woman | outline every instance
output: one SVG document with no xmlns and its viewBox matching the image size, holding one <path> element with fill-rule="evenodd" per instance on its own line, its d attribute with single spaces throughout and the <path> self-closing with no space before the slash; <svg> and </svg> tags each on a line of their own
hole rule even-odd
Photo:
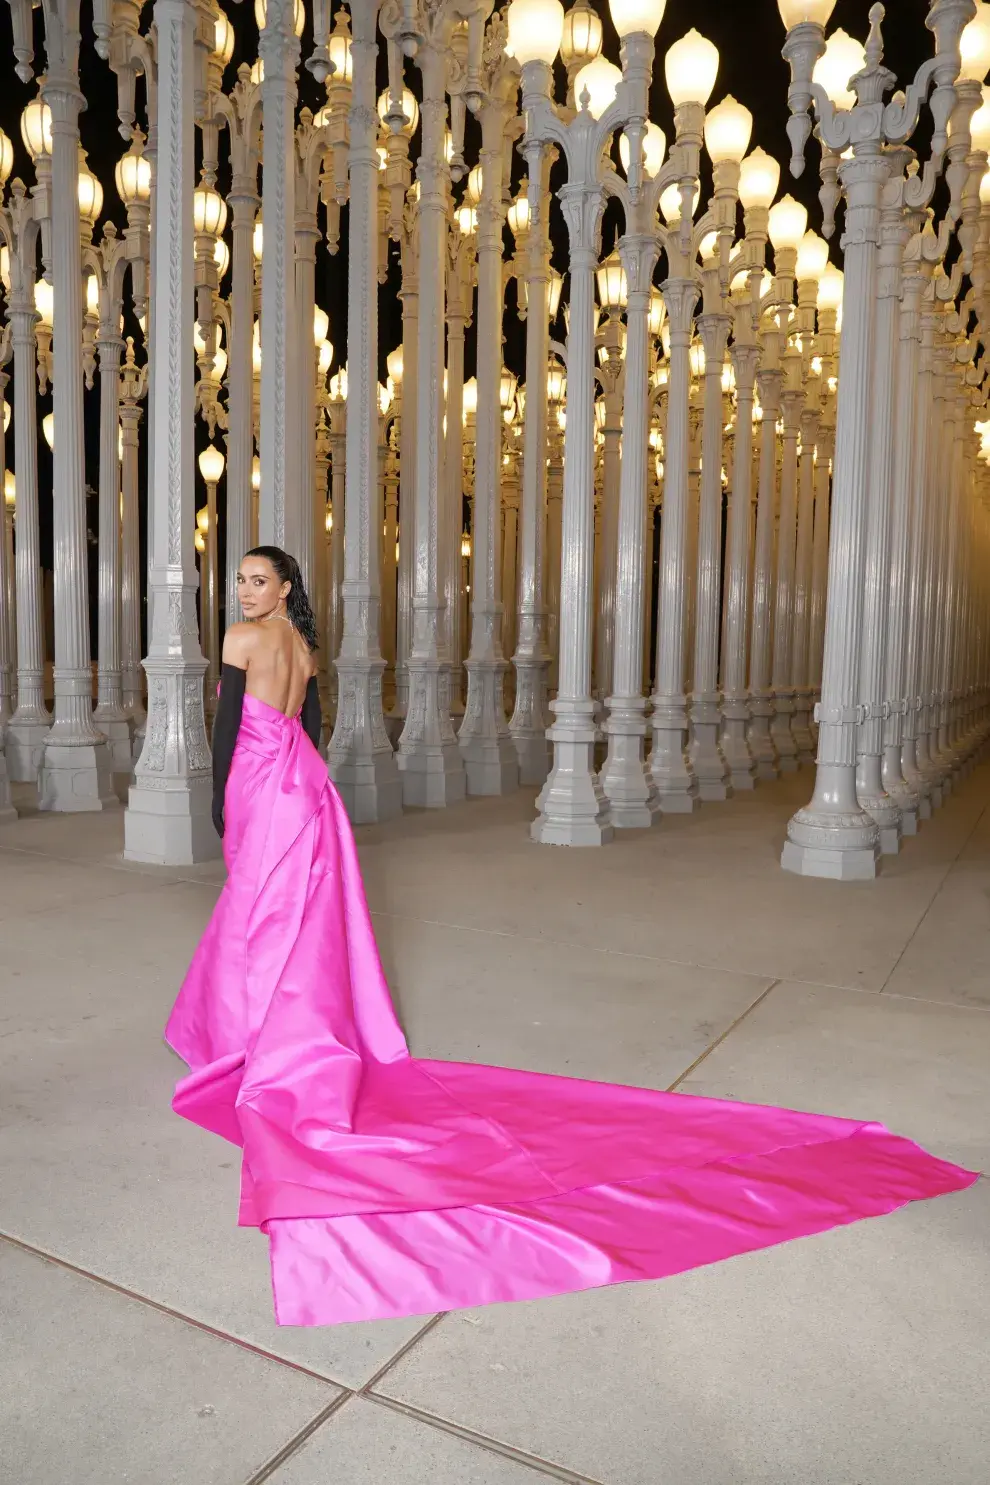
<svg viewBox="0 0 990 1485">
<path fill-rule="evenodd" d="M 314 672 L 315 625 L 295 561 L 276 547 L 257 547 L 243 558 L 236 582 L 246 621 L 227 632 L 214 742 L 217 827 L 223 836 L 228 879 L 170 1018 L 166 1039 L 191 1068 L 174 1095 L 175 1111 L 243 1147 L 240 1224 L 260 1227 L 269 1237 L 277 1318 L 281 1324 L 319 1324 L 407 1315 L 568 1292 L 631 1279 L 656 1278 L 966 1186 L 977 1178 L 873 1124 L 495 1068 L 411 1059 L 394 1013 L 377 952 L 349 823 L 317 751 L 321 719 Z"/>
</svg>

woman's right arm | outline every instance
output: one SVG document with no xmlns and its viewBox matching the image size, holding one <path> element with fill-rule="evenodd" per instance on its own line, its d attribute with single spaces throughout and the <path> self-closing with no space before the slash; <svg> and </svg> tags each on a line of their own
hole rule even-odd
<svg viewBox="0 0 990 1485">
<path fill-rule="evenodd" d="M 214 720 L 212 743 L 213 765 L 213 795 L 212 816 L 214 825 L 220 837 L 224 835 L 224 809 L 226 784 L 232 761 L 241 719 L 250 656 L 252 635 L 247 624 L 236 624 L 228 631 L 223 645 L 221 679 L 218 705 Z"/>
</svg>

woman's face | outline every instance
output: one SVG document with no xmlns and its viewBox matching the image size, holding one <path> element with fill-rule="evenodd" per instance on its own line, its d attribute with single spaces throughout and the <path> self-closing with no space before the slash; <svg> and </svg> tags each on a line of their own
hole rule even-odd
<svg viewBox="0 0 990 1485">
<path fill-rule="evenodd" d="M 237 573 L 237 594 L 245 618 L 249 620 L 265 618 L 274 611 L 280 602 L 286 598 L 291 588 L 291 584 L 280 581 L 272 565 L 266 558 L 254 556 L 244 556 Z"/>
</svg>

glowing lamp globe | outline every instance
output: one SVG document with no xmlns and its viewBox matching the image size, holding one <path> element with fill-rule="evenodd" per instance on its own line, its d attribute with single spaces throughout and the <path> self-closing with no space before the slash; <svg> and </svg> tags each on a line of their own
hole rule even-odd
<svg viewBox="0 0 990 1485">
<path fill-rule="evenodd" d="M 203 479 L 207 484 L 217 484 L 222 477 L 225 465 L 223 453 L 213 445 L 209 445 L 201 453 L 198 460 L 200 472 Z M 200 526 L 204 531 L 208 529 L 208 522 L 206 527 Z"/>
<path fill-rule="evenodd" d="M 335 30 L 329 36 L 327 42 L 327 51 L 334 68 L 330 81 L 335 84 L 351 84 L 353 76 L 353 66 L 351 38 L 345 31 Z M 304 18 L 305 14 L 301 0 L 297 0 L 298 11 Z M 297 15 L 298 35 L 302 28 Z"/>
<path fill-rule="evenodd" d="M 252 245 L 253 255 L 256 263 L 261 263 L 263 255 L 263 225 L 262 221 L 259 217 L 255 224 L 253 231 Z"/>
<path fill-rule="evenodd" d="M 706 105 L 714 87 L 718 71 L 719 57 L 717 48 L 694 28 L 669 48 L 665 57 L 665 76 L 669 95 L 676 109 L 688 103 Z"/>
<path fill-rule="evenodd" d="M 329 316 L 321 307 L 315 306 L 313 316 L 314 344 L 318 347 L 326 340 L 329 328 Z"/>
<path fill-rule="evenodd" d="M 690 348 L 689 356 L 692 377 L 699 378 L 704 375 L 706 362 L 703 344 L 699 341 L 695 341 Z"/>
<path fill-rule="evenodd" d="M 850 80 L 866 67 L 865 47 L 840 28 L 829 37 L 824 54 L 816 62 L 813 73 L 813 79 L 823 90 L 836 108 L 848 110 L 856 106 L 857 96 L 849 86 Z"/>
<path fill-rule="evenodd" d="M 218 11 L 215 23 L 214 55 L 224 68 L 231 61 L 235 42 L 235 35 L 233 25 L 222 9 Z"/>
<path fill-rule="evenodd" d="M 985 84 L 982 89 L 982 103 L 971 118 L 970 129 L 971 143 L 973 151 L 990 152 L 990 89 Z"/>
<path fill-rule="evenodd" d="M 807 22 L 814 22 L 824 27 L 830 18 L 837 0 L 778 0 L 778 7 L 784 27 L 789 31 L 796 25 Z"/>
<path fill-rule="evenodd" d="M 769 211 L 768 230 L 770 239 L 775 251 L 790 249 L 797 249 L 807 229 L 808 210 L 791 196 L 787 195 L 774 205 Z"/>
<path fill-rule="evenodd" d="M 227 209 L 222 197 L 211 186 L 199 186 L 194 193 L 193 200 L 194 230 L 198 234 L 220 237 L 225 229 L 227 218 Z"/>
<path fill-rule="evenodd" d="M 752 113 L 730 95 L 723 100 L 707 113 L 704 126 L 705 145 L 712 162 L 716 164 L 726 161 L 741 163 L 749 146 L 753 122 Z"/>
<path fill-rule="evenodd" d="M 698 251 L 703 264 L 710 266 L 715 260 L 718 248 L 718 234 L 715 230 L 706 234 L 700 242 Z"/>
<path fill-rule="evenodd" d="M 260 490 L 261 480 L 260 459 L 256 454 L 252 460 L 251 484 L 252 490 L 256 493 Z"/>
<path fill-rule="evenodd" d="M 594 119 L 600 119 L 615 98 L 617 88 L 622 79 L 621 70 L 601 55 L 584 66 L 575 78 L 574 89 L 575 98 L 579 107 L 583 107 L 582 100 L 586 92 L 588 96 L 588 109 Z"/>
<path fill-rule="evenodd" d="M 95 175 L 89 170 L 84 152 L 80 151 L 78 182 L 78 196 L 80 217 L 91 226 L 95 225 L 102 209 L 103 201 L 103 187 Z"/>
<path fill-rule="evenodd" d="M 9 428 L 11 419 L 12 411 L 10 404 L 3 400 L 2 406 L 3 430 L 5 434 Z"/>
<path fill-rule="evenodd" d="M 466 237 L 476 233 L 478 226 L 478 218 L 477 209 L 470 205 L 465 205 L 457 209 L 456 215 L 459 231 Z"/>
<path fill-rule="evenodd" d="M 14 155 L 12 142 L 2 129 L 0 129 L 0 189 L 7 183 L 13 169 Z"/>
<path fill-rule="evenodd" d="M 547 379 L 547 400 L 552 405 L 559 405 L 563 402 L 566 388 L 566 379 L 563 367 L 558 362 L 551 362 L 548 368 Z"/>
<path fill-rule="evenodd" d="M 39 316 L 42 327 L 51 330 L 53 326 L 54 296 L 53 286 L 43 278 L 36 283 L 34 292 L 35 308 Z"/>
<path fill-rule="evenodd" d="M 961 67 L 959 76 L 961 80 L 983 82 L 990 68 L 990 5 L 980 0 L 976 15 L 963 29 L 960 40 Z"/>
<path fill-rule="evenodd" d="M 981 179 L 980 188 L 980 200 L 982 205 L 986 205 L 990 204 L 990 171 L 987 171 Z"/>
<path fill-rule="evenodd" d="M 251 68 L 250 75 L 250 82 L 255 86 L 260 86 L 264 79 L 264 65 L 260 56 L 255 62 Z"/>
<path fill-rule="evenodd" d="M 482 167 L 479 163 L 472 169 L 468 176 L 466 188 L 466 197 L 468 202 L 473 205 L 477 205 L 481 200 L 483 188 L 483 178 Z"/>
<path fill-rule="evenodd" d="M 305 9 L 304 0 L 294 0 L 294 10 L 293 14 L 294 30 L 296 37 L 301 36 L 305 22 Z M 267 5 L 267 0 L 255 0 L 254 9 L 255 19 L 259 30 L 263 29 L 266 23 Z"/>
<path fill-rule="evenodd" d="M 324 340 L 318 347 L 318 364 L 320 376 L 325 378 L 332 364 L 333 356 L 333 345 L 328 340 Z"/>
<path fill-rule="evenodd" d="M 602 308 L 608 312 L 622 311 L 627 306 L 628 294 L 626 275 L 617 250 L 613 250 L 596 271 L 599 301 Z"/>
<path fill-rule="evenodd" d="M 21 116 L 21 131 L 22 139 L 33 161 L 43 156 L 50 156 L 52 147 L 52 121 L 50 107 L 40 98 L 36 98 L 27 104 Z"/>
<path fill-rule="evenodd" d="M 230 252 L 222 238 L 218 238 L 215 243 L 214 252 L 214 258 L 217 268 L 218 279 L 222 281 L 228 270 L 230 263 Z"/>
<path fill-rule="evenodd" d="M 560 48 L 564 29 L 564 12 L 561 0 L 512 0 L 507 13 L 508 30 L 506 48 L 509 55 L 514 56 L 522 67 L 529 62 L 540 61 L 548 65 L 552 64 Z"/>
<path fill-rule="evenodd" d="M 478 390 L 476 378 L 472 378 L 464 383 L 463 389 L 462 408 L 464 417 L 473 416 L 477 413 L 478 397 Z"/>
<path fill-rule="evenodd" d="M 843 293 L 843 275 L 841 271 L 829 262 L 825 269 L 819 282 L 818 303 L 819 310 L 838 310 L 841 305 Z"/>
<path fill-rule="evenodd" d="M 796 276 L 799 281 L 820 281 L 828 265 L 828 243 L 813 231 L 806 231 L 798 246 Z"/>
<path fill-rule="evenodd" d="M 648 332 L 655 339 L 660 336 L 666 318 L 666 306 L 662 294 L 657 289 L 651 289 L 648 313 Z"/>
<path fill-rule="evenodd" d="M 555 320 L 559 309 L 563 285 L 563 276 L 551 267 L 548 289 L 548 314 L 551 321 Z"/>
<path fill-rule="evenodd" d="M 405 121 L 400 132 L 408 138 L 415 132 L 419 118 L 419 107 L 418 102 L 410 89 L 404 87 L 401 96 L 401 110 Z M 377 108 L 380 120 L 384 125 L 390 106 L 390 91 L 386 88 L 379 96 Z"/>
<path fill-rule="evenodd" d="M 117 163 L 115 170 L 115 181 L 118 194 L 125 207 L 129 208 L 140 203 L 150 200 L 151 190 L 151 164 L 142 153 L 137 152 L 132 146 Z"/>
<path fill-rule="evenodd" d="M 508 409 L 514 404 L 517 385 L 517 377 L 507 369 L 503 367 L 500 378 L 499 387 L 499 395 L 500 405 L 504 411 Z"/>
<path fill-rule="evenodd" d="M 94 316 L 98 314 L 99 310 L 99 283 L 95 275 L 91 274 L 86 277 L 86 306 L 89 313 Z"/>
<path fill-rule="evenodd" d="M 386 358 L 387 371 L 389 376 L 396 385 L 401 385 L 403 376 L 404 364 L 403 349 L 401 345 L 393 350 Z"/>
<path fill-rule="evenodd" d="M 644 33 L 652 37 L 656 35 L 664 15 L 666 0 L 609 0 L 609 7 L 612 21 L 620 40 L 631 34 Z"/>
<path fill-rule="evenodd" d="M 655 178 L 662 167 L 666 152 L 666 138 L 662 128 L 648 121 L 642 141 L 643 155 L 643 168 L 651 178 Z M 620 158 L 623 169 L 628 177 L 631 161 L 630 143 L 627 133 L 622 133 L 619 143 Z"/>
<path fill-rule="evenodd" d="M 588 4 L 588 0 L 576 0 L 564 17 L 562 37 L 559 49 L 562 61 L 568 69 L 578 68 L 601 53 L 603 38 L 602 22 L 596 11 Z"/>
<path fill-rule="evenodd" d="M 742 161 L 740 175 L 739 194 L 744 210 L 770 207 L 778 190 L 780 175 L 780 164 L 758 146 Z"/>
<path fill-rule="evenodd" d="M 507 216 L 508 224 L 513 235 L 517 239 L 528 231 L 530 222 L 530 208 L 527 194 L 521 191 L 508 208 Z"/>
<path fill-rule="evenodd" d="M 7 509 L 14 510 L 16 503 L 16 492 L 15 477 L 12 471 L 4 470 L 3 486 L 4 500 Z"/>
<path fill-rule="evenodd" d="M 680 184 L 676 182 L 662 192 L 659 201 L 659 206 L 665 222 L 669 225 L 680 220 L 682 204 Z M 691 212 L 692 218 L 700 200 L 700 185 L 695 185 L 693 195 Z"/>
<path fill-rule="evenodd" d="M 343 368 L 335 374 L 330 383 L 330 394 L 331 400 L 339 403 L 347 400 L 347 370 Z"/>
<path fill-rule="evenodd" d="M 42 426 L 44 437 L 50 449 L 54 449 L 54 414 L 50 412 L 42 419 Z"/>
</svg>

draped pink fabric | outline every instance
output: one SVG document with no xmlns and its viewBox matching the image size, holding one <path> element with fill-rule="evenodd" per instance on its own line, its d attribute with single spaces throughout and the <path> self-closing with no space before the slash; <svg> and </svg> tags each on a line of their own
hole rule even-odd
<svg viewBox="0 0 990 1485">
<path fill-rule="evenodd" d="M 654 1279 L 965 1187 L 978 1178 L 875 1124 L 497 1068 L 412 1058 L 396 1019 L 377 951 L 349 822 L 321 759 L 299 723 L 247 695 L 226 795 L 225 854 L 229 877 L 169 1019 L 166 1039 L 191 1069 L 175 1090 L 175 1111 L 243 1148 L 240 1224 L 260 1227 L 269 1237 L 277 1318 L 283 1324 L 321 1324 L 405 1315 L 569 1292 L 627 1280 Z"/>
</svg>

